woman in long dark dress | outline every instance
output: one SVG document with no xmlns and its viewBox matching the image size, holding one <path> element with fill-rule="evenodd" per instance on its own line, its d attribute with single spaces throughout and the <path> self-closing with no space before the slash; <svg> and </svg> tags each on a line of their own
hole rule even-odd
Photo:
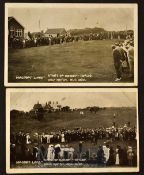
<svg viewBox="0 0 144 175">
<path fill-rule="evenodd" d="M 98 165 L 103 165 L 105 160 L 104 159 L 104 152 L 102 148 L 102 146 L 99 146 L 97 153 L 97 161 Z"/>
<path fill-rule="evenodd" d="M 107 164 L 109 166 L 115 165 L 115 160 L 116 162 L 115 157 L 115 152 L 112 146 L 110 146 L 110 150 L 109 153 L 110 151 L 109 158 Z"/>
</svg>

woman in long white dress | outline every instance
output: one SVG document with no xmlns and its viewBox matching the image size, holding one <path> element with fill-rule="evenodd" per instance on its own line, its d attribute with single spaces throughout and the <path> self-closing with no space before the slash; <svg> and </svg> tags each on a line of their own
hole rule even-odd
<svg viewBox="0 0 144 175">
<path fill-rule="evenodd" d="M 116 151 L 116 160 L 115 164 L 118 165 L 119 165 L 119 150 L 117 146 Z"/>
<path fill-rule="evenodd" d="M 61 135 L 61 142 L 64 143 L 65 141 L 65 136 L 63 132 Z"/>
<path fill-rule="evenodd" d="M 26 135 L 26 144 L 30 144 L 31 143 L 30 140 L 30 136 L 28 132 Z"/>
<path fill-rule="evenodd" d="M 53 145 L 49 145 L 48 149 L 47 160 L 53 160 L 54 158 L 54 149 Z"/>
<path fill-rule="evenodd" d="M 60 155 L 60 159 L 64 159 L 64 145 L 62 145 L 61 148 L 60 154 L 58 155 Z"/>
</svg>

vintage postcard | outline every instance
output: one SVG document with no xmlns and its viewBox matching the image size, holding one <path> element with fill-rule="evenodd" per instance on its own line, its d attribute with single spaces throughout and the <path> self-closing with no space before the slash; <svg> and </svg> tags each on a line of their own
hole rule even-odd
<svg viewBox="0 0 144 175">
<path fill-rule="evenodd" d="M 138 72 L 137 68 L 138 64 L 138 5 L 135 3 L 113 4 L 115 3 L 85 3 L 34 3 L 6 3 L 5 6 L 5 86 L 104 86 L 137 86 Z"/>
<path fill-rule="evenodd" d="M 70 173 L 91 172 L 95 173 L 106 172 L 139 172 L 139 138 L 138 115 L 137 89 L 111 89 L 113 88 L 105 89 L 81 89 L 77 88 L 69 89 L 68 88 L 52 89 L 16 88 L 10 88 L 6 90 L 6 167 L 7 173 Z"/>
</svg>

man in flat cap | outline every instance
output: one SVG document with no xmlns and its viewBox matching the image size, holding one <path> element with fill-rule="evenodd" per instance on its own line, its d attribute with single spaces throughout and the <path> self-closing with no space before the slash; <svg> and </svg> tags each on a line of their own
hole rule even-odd
<svg viewBox="0 0 144 175">
<path fill-rule="evenodd" d="M 114 64 L 116 72 L 116 76 L 117 76 L 115 80 L 117 82 L 121 80 L 121 58 L 122 56 L 118 48 L 119 47 L 116 43 L 115 45 L 112 45 L 113 54 Z"/>
</svg>

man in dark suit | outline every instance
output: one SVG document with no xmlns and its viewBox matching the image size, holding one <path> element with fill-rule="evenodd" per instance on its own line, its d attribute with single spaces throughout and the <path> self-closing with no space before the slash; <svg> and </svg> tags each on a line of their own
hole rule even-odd
<svg viewBox="0 0 144 175">
<path fill-rule="evenodd" d="M 122 57 L 121 53 L 119 49 L 119 46 L 113 45 L 112 46 L 113 54 L 114 64 L 116 72 L 117 79 L 116 77 L 115 81 L 120 81 L 121 79 L 121 61 Z"/>
</svg>

